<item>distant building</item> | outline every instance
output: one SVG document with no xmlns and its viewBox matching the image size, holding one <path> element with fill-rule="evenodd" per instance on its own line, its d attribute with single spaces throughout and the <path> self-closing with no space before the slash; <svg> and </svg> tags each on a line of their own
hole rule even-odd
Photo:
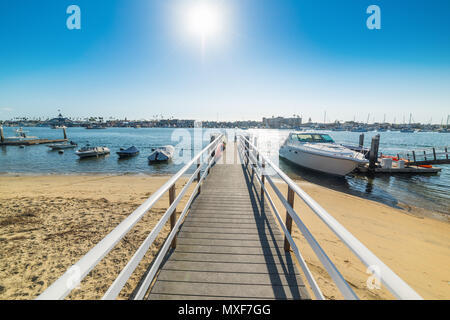
<svg viewBox="0 0 450 320">
<path fill-rule="evenodd" d="M 69 118 L 63 117 L 61 113 L 60 112 L 58 116 L 59 117 L 48 120 L 46 123 L 51 126 L 71 126 L 73 122 Z"/>
<path fill-rule="evenodd" d="M 265 127 L 270 128 L 276 129 L 285 128 L 293 128 L 300 127 L 302 123 L 302 118 L 300 117 L 285 118 L 283 117 L 274 117 L 270 118 L 263 118 L 263 123 Z"/>
</svg>

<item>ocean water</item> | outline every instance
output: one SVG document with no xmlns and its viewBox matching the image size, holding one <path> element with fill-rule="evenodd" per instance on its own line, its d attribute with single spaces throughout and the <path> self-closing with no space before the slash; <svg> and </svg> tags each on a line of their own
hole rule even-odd
<svg viewBox="0 0 450 320">
<path fill-rule="evenodd" d="M 45 145 L 32 146 L 21 148 L 14 146 L 0 147 L 0 174 L 172 174 L 181 169 L 186 161 L 208 144 L 210 133 L 219 130 L 147 128 L 136 129 L 132 128 L 110 128 L 103 130 L 87 130 L 83 128 L 67 128 L 68 138 L 82 146 L 89 144 L 93 146 L 105 146 L 111 149 L 111 155 L 103 157 L 80 160 L 74 153 L 75 149 L 65 150 L 64 155 L 51 150 Z M 253 129 L 244 132 L 258 137 L 258 147 L 292 178 L 300 178 L 329 188 L 387 204 L 396 207 L 400 202 L 415 206 L 440 212 L 450 214 L 450 165 L 442 165 L 440 174 L 426 175 L 412 175 L 378 176 L 374 178 L 354 174 L 341 178 L 318 173 L 303 169 L 279 159 L 278 154 L 279 146 L 288 135 L 289 130 Z M 450 145 L 450 134 L 438 133 L 416 133 L 380 132 L 380 152 L 393 155 L 404 152 L 429 150 L 433 147 L 440 149 Z M 152 147 L 170 144 L 176 146 L 176 152 L 173 161 L 165 164 L 149 165 L 147 159 Z M 54 139 L 62 138 L 62 130 L 55 130 L 48 128 L 31 127 L 23 129 L 31 136 Z M 330 134 L 338 143 L 358 145 L 360 133 L 348 132 L 333 132 L 323 131 Z M 128 147 L 134 145 L 141 151 L 140 156 L 120 161 L 115 153 L 122 147 Z M 377 132 L 367 132 L 365 136 L 365 146 L 369 147 L 372 138 Z M 236 130 L 224 130 L 232 143 Z M 6 136 L 13 136 L 15 128 L 4 128 Z"/>
</svg>

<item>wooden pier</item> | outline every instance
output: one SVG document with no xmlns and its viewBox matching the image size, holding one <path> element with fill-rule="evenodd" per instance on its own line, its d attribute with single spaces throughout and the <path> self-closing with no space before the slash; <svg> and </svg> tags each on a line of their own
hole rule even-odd
<svg viewBox="0 0 450 320">
<path fill-rule="evenodd" d="M 435 147 L 431 152 L 422 151 L 424 153 L 417 153 L 415 150 L 402 155 L 398 154 L 394 157 L 390 156 L 394 161 L 391 167 L 387 168 L 382 168 L 379 164 L 383 158 L 383 153 L 379 158 L 379 153 L 380 135 L 378 134 L 372 138 L 371 147 L 368 152 L 369 164 L 357 168 L 357 171 L 362 173 L 375 174 L 381 173 L 382 174 L 434 174 L 438 173 L 442 170 L 441 168 L 431 167 L 431 165 L 437 165 L 450 164 L 449 153 L 447 147 L 443 148 L 443 151 L 437 152 Z M 360 143 L 361 153 L 367 152 L 362 147 L 365 135 L 361 134 L 360 139 Z M 399 165 L 399 159 L 405 162 L 403 167 Z"/>
<path fill-rule="evenodd" d="M 63 128 L 63 132 L 64 138 L 62 139 L 35 139 L 19 140 L 13 139 L 15 140 L 8 140 L 10 139 L 4 137 L 3 127 L 0 127 L 0 146 L 27 146 L 45 144 L 56 143 L 60 143 L 67 142 L 68 140 L 65 128 Z"/>
<path fill-rule="evenodd" d="M 243 166 L 235 164 L 233 165 L 218 165 L 213 168 L 198 197 L 194 202 L 189 213 L 182 226 L 178 238 L 176 247 L 165 260 L 150 292 L 148 299 L 310 299 L 290 252 L 284 250 L 284 239 L 265 200 L 261 206 L 260 192 L 251 182 Z"/>
</svg>

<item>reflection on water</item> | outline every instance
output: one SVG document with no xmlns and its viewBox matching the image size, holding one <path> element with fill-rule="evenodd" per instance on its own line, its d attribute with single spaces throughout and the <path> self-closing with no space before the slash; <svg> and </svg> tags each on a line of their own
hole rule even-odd
<svg viewBox="0 0 450 320">
<path fill-rule="evenodd" d="M 296 165 L 291 162 L 284 159 L 280 159 L 280 168 L 292 179 L 300 179 L 328 188 L 356 196 L 387 204 L 398 209 L 398 200 L 383 189 L 374 184 L 375 179 L 365 176 L 361 176 L 357 177 L 353 175 L 349 175 L 345 177 L 334 176 L 315 171 L 309 170 Z"/>
</svg>

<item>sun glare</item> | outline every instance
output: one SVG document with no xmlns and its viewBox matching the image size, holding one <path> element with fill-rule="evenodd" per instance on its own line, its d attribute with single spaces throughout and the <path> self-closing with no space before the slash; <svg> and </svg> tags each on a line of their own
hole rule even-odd
<svg viewBox="0 0 450 320">
<path fill-rule="evenodd" d="M 210 3 L 203 1 L 196 4 L 192 7 L 188 9 L 187 15 L 188 21 L 187 21 L 189 30 L 193 35 L 198 36 L 204 41 L 207 38 L 217 35 L 221 28 L 222 23 L 219 8 Z"/>
</svg>

